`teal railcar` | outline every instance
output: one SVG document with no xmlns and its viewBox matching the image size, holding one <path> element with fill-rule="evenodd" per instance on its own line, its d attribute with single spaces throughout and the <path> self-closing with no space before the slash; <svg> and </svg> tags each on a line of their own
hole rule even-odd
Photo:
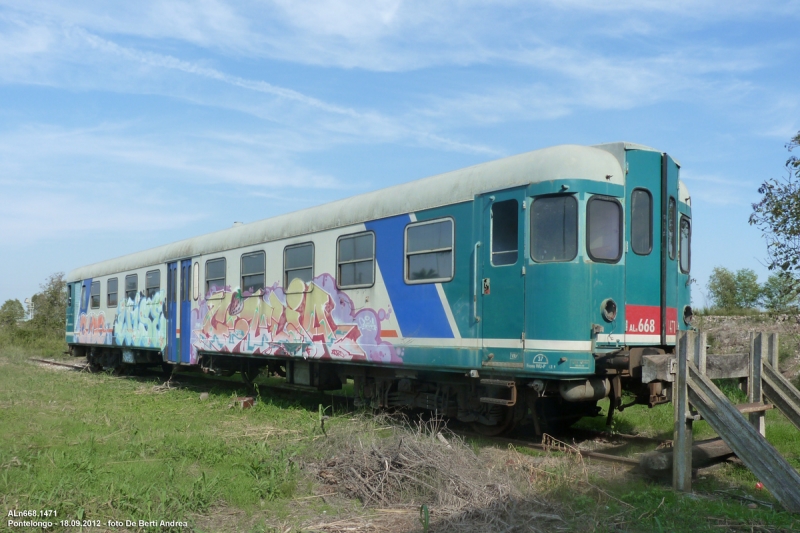
<svg viewBox="0 0 800 533">
<path fill-rule="evenodd" d="M 624 388 L 635 393 L 638 402 L 653 405 L 668 401 L 668 392 L 659 381 L 644 383 L 641 377 L 642 358 L 673 352 L 678 330 L 691 328 L 690 285 L 691 202 L 676 159 L 654 149 L 628 142 L 593 146 L 565 145 L 534 151 L 202 236 L 77 269 L 68 275 L 67 341 L 74 356 L 86 356 L 93 366 L 160 365 L 224 374 L 239 372 L 248 380 L 264 369 L 279 374 L 295 385 L 329 391 L 352 379 L 360 401 L 379 406 L 424 407 L 473 424 L 484 433 L 501 433 L 528 419 L 542 432 L 598 412 L 597 401 L 607 396 L 619 408 Z"/>
</svg>

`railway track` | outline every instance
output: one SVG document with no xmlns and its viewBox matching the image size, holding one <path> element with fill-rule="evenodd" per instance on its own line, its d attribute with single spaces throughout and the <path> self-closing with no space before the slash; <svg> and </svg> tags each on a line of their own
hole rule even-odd
<svg viewBox="0 0 800 533">
<path fill-rule="evenodd" d="M 469 431 L 455 424 L 450 429 L 453 433 L 466 438 L 472 438 L 502 445 L 508 445 L 540 451 L 563 451 L 567 453 L 578 453 L 585 458 L 631 466 L 639 466 L 639 459 L 592 450 L 581 449 L 575 444 L 599 439 L 610 441 L 627 443 L 652 444 L 654 448 L 665 440 L 637 435 L 615 434 L 584 429 L 571 429 L 566 433 L 557 435 L 560 442 L 567 444 L 568 448 L 557 444 L 538 442 L 521 438 L 495 437 L 488 437 Z M 256 392 L 252 384 L 196 373 L 171 373 L 167 379 L 186 383 L 209 384 L 217 384 L 233 388 L 247 387 L 252 394 Z M 268 391 L 288 394 L 295 399 L 298 392 L 309 394 L 323 394 L 293 385 L 267 384 Z M 79 371 L 89 370 L 89 364 L 72 364 L 32 357 L 29 361 L 53 366 L 64 367 Z M 326 400 L 333 402 L 337 401 L 343 404 L 349 409 L 354 409 L 354 398 L 350 396 L 324 394 Z M 145 374 L 132 375 L 119 377 L 157 377 L 164 378 L 166 374 L 148 370 Z M 608 451 L 621 448 L 623 446 L 613 446 Z"/>
</svg>

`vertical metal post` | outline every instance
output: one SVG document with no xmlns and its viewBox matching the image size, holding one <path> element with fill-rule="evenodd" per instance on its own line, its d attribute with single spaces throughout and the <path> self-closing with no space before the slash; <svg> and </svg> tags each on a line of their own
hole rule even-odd
<svg viewBox="0 0 800 533">
<path fill-rule="evenodd" d="M 689 410 L 688 393 L 688 360 L 695 361 L 696 342 L 695 333 L 691 331 L 681 331 L 678 338 L 677 373 L 673 386 L 673 400 L 675 417 L 674 422 L 673 451 L 673 488 L 678 491 L 685 492 L 691 492 L 692 470 L 693 419 Z"/>
<path fill-rule="evenodd" d="M 763 362 L 766 341 L 764 334 L 759 332 L 751 335 L 750 366 L 748 380 L 748 402 L 753 403 L 759 403 L 763 402 L 762 384 Z M 750 413 L 749 418 L 750 422 L 761 435 L 765 437 L 765 422 L 764 411 L 754 413 Z"/>
<path fill-rule="evenodd" d="M 779 371 L 778 361 L 779 357 L 779 340 L 778 333 L 768 333 L 767 348 L 767 359 L 768 363 L 772 366 L 775 371 Z"/>
</svg>

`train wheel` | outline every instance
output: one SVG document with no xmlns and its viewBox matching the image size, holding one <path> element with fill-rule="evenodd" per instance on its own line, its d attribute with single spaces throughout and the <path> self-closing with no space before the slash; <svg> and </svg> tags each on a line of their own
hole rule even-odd
<svg viewBox="0 0 800 533">
<path fill-rule="evenodd" d="M 512 431 L 516 426 L 515 408 L 497 405 L 483 404 L 479 420 L 471 423 L 472 430 L 483 436 L 491 437 L 496 436 Z M 486 422 L 496 421 L 495 425 Z"/>
</svg>

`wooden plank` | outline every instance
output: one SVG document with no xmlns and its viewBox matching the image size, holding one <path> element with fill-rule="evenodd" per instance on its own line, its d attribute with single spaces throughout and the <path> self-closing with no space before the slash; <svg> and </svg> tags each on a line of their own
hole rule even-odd
<svg viewBox="0 0 800 533">
<path fill-rule="evenodd" d="M 708 467 L 726 460 L 735 455 L 729 446 L 720 438 L 707 439 L 709 440 L 695 442 L 692 448 L 692 468 L 696 469 Z M 665 448 L 641 455 L 639 466 L 644 473 L 655 477 L 662 477 L 671 474 L 673 467 L 673 448 Z"/>
<path fill-rule="evenodd" d="M 750 357 L 747 353 L 744 354 L 732 354 L 728 355 L 714 354 L 706 354 L 706 370 L 705 375 L 710 379 L 739 378 L 744 378 L 749 376 Z"/>
<path fill-rule="evenodd" d="M 743 416 L 711 380 L 699 373 L 693 363 L 689 361 L 688 370 L 689 397 L 693 406 L 697 408 L 715 431 L 719 434 L 742 461 L 788 511 L 796 513 L 800 512 L 800 476 L 793 466 L 786 461 L 780 454 Z"/>
<path fill-rule="evenodd" d="M 770 404 L 766 404 L 761 402 L 753 402 L 749 403 L 741 404 L 736 405 L 737 410 L 742 414 L 753 413 L 760 413 L 774 408 L 774 405 Z"/>
</svg>

